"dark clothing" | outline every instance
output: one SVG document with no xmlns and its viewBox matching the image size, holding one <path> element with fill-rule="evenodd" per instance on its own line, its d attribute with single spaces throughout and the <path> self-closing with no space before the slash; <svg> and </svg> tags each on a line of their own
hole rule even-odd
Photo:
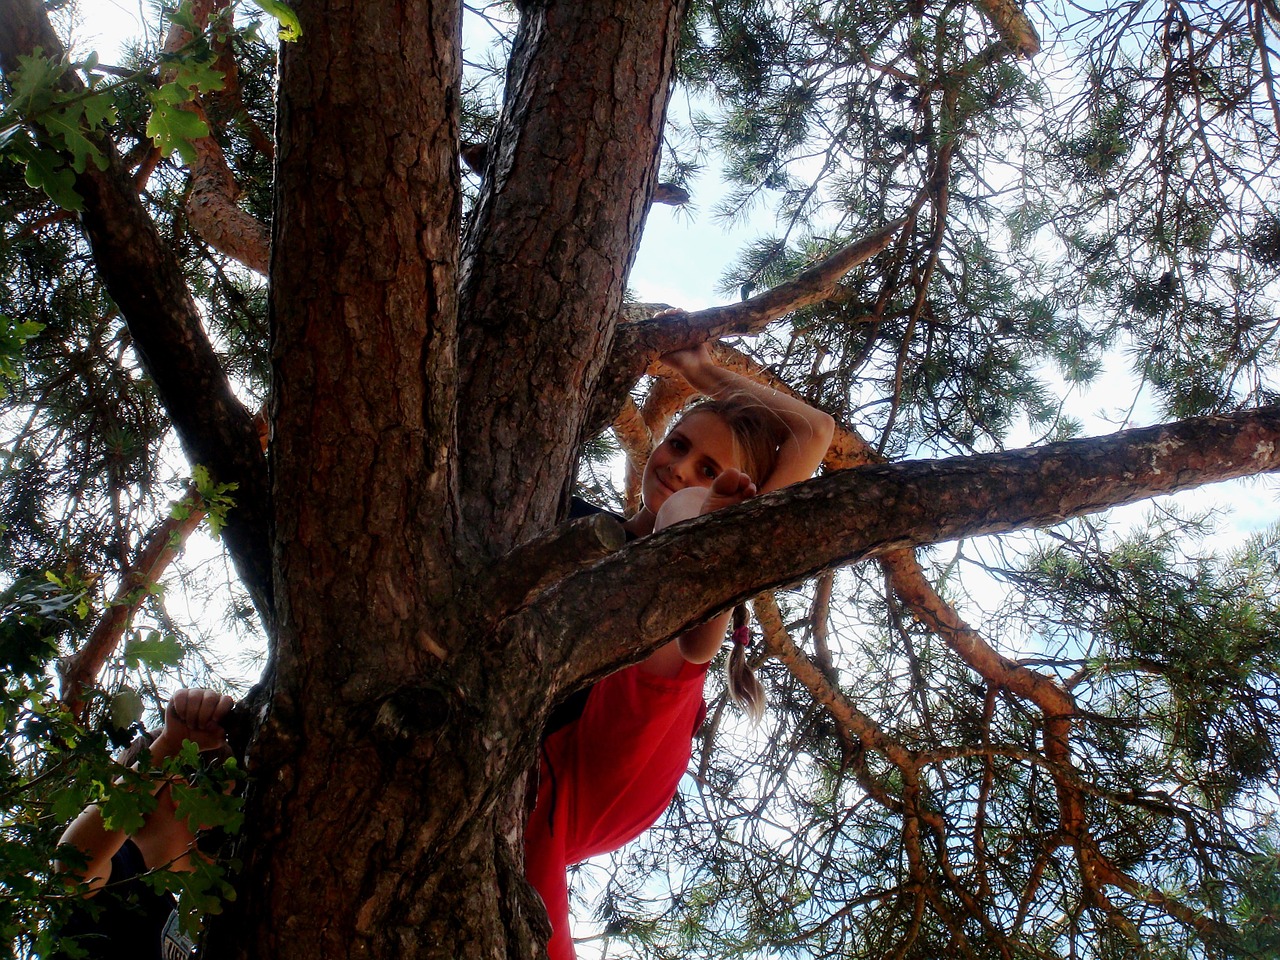
<svg viewBox="0 0 1280 960">
<path fill-rule="evenodd" d="M 148 870 L 141 853 L 131 840 L 127 839 L 111 860 L 111 872 L 107 885 L 93 895 L 77 902 L 62 927 L 61 940 L 75 939 L 77 945 L 87 951 L 87 960 L 186 960 L 194 955 L 194 945 L 179 931 L 175 897 L 167 891 L 157 892 L 140 877 Z M 65 960 L 66 955 L 60 951 L 54 955 L 57 960 Z"/>
<path fill-rule="evenodd" d="M 570 504 L 568 520 L 574 520 L 598 514 L 606 514 L 615 518 L 620 523 L 625 523 L 625 518 L 606 509 L 597 506 L 575 496 L 570 499 Z M 635 539 L 633 534 L 627 533 L 627 539 Z"/>
</svg>

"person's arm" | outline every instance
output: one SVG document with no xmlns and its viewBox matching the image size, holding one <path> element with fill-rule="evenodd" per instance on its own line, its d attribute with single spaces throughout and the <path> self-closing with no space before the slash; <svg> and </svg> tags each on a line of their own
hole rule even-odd
<svg viewBox="0 0 1280 960">
<path fill-rule="evenodd" d="M 830 446 L 835 424 L 832 417 L 798 399 L 725 369 L 715 364 L 708 344 L 704 343 L 665 354 L 660 358 L 698 391 L 711 398 L 745 394 L 754 398 L 778 416 L 788 428 L 789 436 L 780 448 L 776 467 L 768 478 L 754 478 L 760 493 L 767 493 L 793 483 L 809 479 L 820 465 Z"/>
<path fill-rule="evenodd" d="M 131 837 L 119 829 L 108 829 L 98 805 L 89 805 L 65 830 L 60 841 L 80 850 L 87 857 L 84 869 L 59 861 L 54 863 L 55 870 L 67 874 L 69 879 L 84 881 L 95 891 L 105 885 L 111 873 L 111 859 L 128 838 L 134 840 L 148 868 L 174 863 L 189 851 L 194 838 L 189 828 L 177 815 L 166 777 L 151 780 L 151 792 L 157 796 L 157 807 L 145 817 L 143 826 Z M 221 723 L 234 704 L 230 697 L 202 689 L 182 689 L 175 693 L 166 708 L 164 728 L 149 749 L 154 766 L 178 754 L 185 740 L 192 740 L 201 751 L 217 749 L 226 742 Z"/>
</svg>

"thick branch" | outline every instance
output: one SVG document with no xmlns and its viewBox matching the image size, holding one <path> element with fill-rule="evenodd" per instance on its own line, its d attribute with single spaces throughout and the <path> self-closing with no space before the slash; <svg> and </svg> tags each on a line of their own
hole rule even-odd
<svg viewBox="0 0 1280 960">
<path fill-rule="evenodd" d="M 499 573 L 493 578 L 495 587 L 489 603 L 494 609 L 509 610 L 521 605 L 541 589 L 571 572 L 582 568 L 620 549 L 626 543 L 626 534 L 621 523 L 610 514 L 598 514 L 578 519 L 554 528 L 548 535 L 520 545 L 501 560 Z"/>
<path fill-rule="evenodd" d="M 627 397 L 612 425 L 612 429 L 626 457 L 624 484 L 624 499 L 627 515 L 633 514 L 639 508 L 640 486 L 645 463 L 653 448 L 655 439 L 634 401 Z"/>
<path fill-rule="evenodd" d="M 477 554 L 500 554 L 533 532 L 551 527 L 584 430 L 585 411 L 609 351 L 630 265 L 640 236 L 654 182 L 684 3 L 673 0 L 638 0 L 622 5 L 606 0 L 525 5 L 513 46 L 502 117 L 490 146 L 484 182 L 465 239 L 459 304 L 467 329 L 459 339 L 459 459 L 462 488 L 476 493 L 463 505 L 462 526 Z"/>
<path fill-rule="evenodd" d="M 191 226 L 210 246 L 260 274 L 267 274 L 269 262 L 269 233 L 267 227 L 236 203 L 239 191 L 222 150 L 214 137 L 210 135 L 192 142 L 197 158 L 192 170 L 189 192 L 185 206 Z M 190 110 L 207 121 L 203 109 L 194 103 Z"/>
<path fill-rule="evenodd" d="M 714 611 L 768 588 L 800 579 L 828 567 L 927 543 L 1046 525 L 1131 502 L 1212 482 L 1280 470 L 1280 408 L 1270 407 L 1228 416 L 1206 417 L 1111 435 L 977 457 L 871 466 L 813 480 L 698 519 L 640 541 L 585 572 L 571 577 L 528 615 L 537 617 L 546 642 L 559 646 L 564 660 L 559 681 L 566 686 L 605 672 L 625 658 L 650 648 Z"/>
<path fill-rule="evenodd" d="M 207 335 L 173 249 L 164 242 L 138 198 L 133 182 L 110 141 L 100 140 L 108 168 L 102 172 L 91 162 L 75 184 L 86 205 L 81 220 L 103 283 L 125 319 L 142 365 L 151 377 L 191 463 L 206 466 L 219 483 L 237 483 L 236 507 L 230 512 L 224 537 L 238 571 L 261 611 L 268 610 L 271 587 L 267 524 L 267 478 L 251 413 L 236 399 Z M 17 66 L 17 57 L 41 48 L 46 56 L 62 56 L 62 49 L 40 4 L 32 0 L 0 0 L 0 69 L 11 70 Z"/>
<path fill-rule="evenodd" d="M 210 246 L 262 275 L 268 273 L 269 233 L 266 227 L 236 203 L 239 191 L 220 145 L 211 133 L 191 142 L 196 154 L 185 206 L 191 225 Z M 228 0 L 198 0 L 190 11 L 194 22 L 203 30 L 213 13 L 225 11 Z M 193 40 L 193 35 L 177 22 L 170 26 L 164 45 L 165 53 L 176 53 Z M 234 82 L 235 59 L 224 52 L 217 66 L 225 71 L 227 86 Z M 208 118 L 199 98 L 184 107 L 198 117 L 209 127 Z M 168 69 L 164 74 L 170 79 L 173 71 Z"/>
</svg>

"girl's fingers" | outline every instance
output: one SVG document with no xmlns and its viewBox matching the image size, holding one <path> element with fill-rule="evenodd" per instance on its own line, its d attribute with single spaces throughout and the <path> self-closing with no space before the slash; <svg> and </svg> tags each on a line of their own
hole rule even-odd
<svg viewBox="0 0 1280 960">
<path fill-rule="evenodd" d="M 718 475 L 712 485 L 712 492 L 719 496 L 733 496 L 737 495 L 747 497 L 754 496 L 756 492 L 756 485 L 748 474 L 735 468 L 727 468 Z"/>
<path fill-rule="evenodd" d="M 178 690 L 171 699 L 170 705 L 174 718 L 192 730 L 203 730 L 213 726 L 230 711 L 233 702 L 230 697 L 207 689 L 194 688 Z"/>
<path fill-rule="evenodd" d="M 220 723 L 230 713 L 234 706 L 234 700 L 228 695 L 223 694 L 219 699 L 215 708 L 213 719 L 216 723 Z"/>
<path fill-rule="evenodd" d="M 201 729 L 206 729 L 214 722 L 215 712 L 218 706 L 220 700 L 220 696 L 212 691 L 204 690 L 201 702 L 201 706 L 199 720 Z"/>
</svg>

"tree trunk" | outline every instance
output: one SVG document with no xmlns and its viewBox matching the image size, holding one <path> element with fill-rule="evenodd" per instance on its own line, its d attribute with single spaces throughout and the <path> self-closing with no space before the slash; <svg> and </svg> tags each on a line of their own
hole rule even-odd
<svg viewBox="0 0 1280 960">
<path fill-rule="evenodd" d="M 498 583 L 537 582 L 537 552 L 495 569 L 494 558 L 552 527 L 573 466 L 592 381 L 603 365 L 654 172 L 678 25 L 676 4 L 548 4 L 524 17 L 508 95 L 507 123 L 472 230 L 463 314 L 458 308 L 458 3 L 411 0 L 405 3 L 299 4 L 302 40 L 282 47 L 271 299 L 274 373 L 272 462 L 276 595 L 272 685 L 250 759 L 253 775 L 238 903 L 210 940 L 212 955 L 274 958 L 331 956 L 479 958 L 534 956 L 547 933 L 545 911 L 522 877 L 525 782 L 552 693 L 547 656 L 530 634 L 504 630 L 493 601 Z"/>
<path fill-rule="evenodd" d="M 465 237 L 461 300 L 468 331 L 460 346 L 459 460 L 466 536 L 476 552 L 494 556 L 549 528 L 570 484 L 594 387 L 608 357 L 627 276 L 639 240 L 657 171 L 658 153 L 673 71 L 684 0 L 527 3 L 514 45 L 502 118 L 491 148 L 484 186 Z"/>
<path fill-rule="evenodd" d="M 964 460 L 868 467 L 797 486 L 655 536 L 593 563 L 619 543 L 607 525 L 549 537 L 606 369 L 605 399 L 615 406 L 639 368 L 636 356 L 610 356 L 623 287 L 648 206 L 684 4 L 681 0 L 526 0 L 482 193 L 459 253 L 459 0 L 296 0 L 303 38 L 282 46 L 271 294 L 273 381 L 270 497 L 251 422 L 227 387 L 171 250 L 166 252 L 118 166 L 85 174 L 85 223 L 105 277 L 193 458 L 242 483 L 228 538 L 251 589 L 269 611 L 272 659 L 252 748 L 238 897 L 213 925 L 207 956 L 284 959 L 325 957 L 522 958 L 537 955 L 547 930 L 542 906 L 522 878 L 526 788 L 545 714 L 555 696 L 619 666 L 736 599 L 830 566 L 938 540 L 1042 524 L 1207 481 L 1280 469 L 1280 413 L 1273 409 Z M 12 32 L 0 31 L 3 63 L 47 40 L 43 11 L 30 0 L 0 0 Z M 649 353 L 674 345 L 640 324 L 622 342 Z M 1029 45 L 1001 3 L 984 4 L 1014 43 Z M 271 579 L 265 575 L 270 509 Z"/>
<path fill-rule="evenodd" d="M 458 210 L 457 125 L 460 7 L 454 0 L 299 4 L 302 39 L 282 46 L 278 115 L 277 196 L 272 253 L 274 574 L 278 585 L 268 706 L 249 759 L 256 779 L 242 846 L 246 863 L 237 909 L 211 943 L 214 954 L 282 958 L 329 956 L 495 956 L 506 935 L 497 912 L 478 909 L 447 938 L 423 919 L 448 915 L 459 891 L 496 903 L 500 878 L 495 822 L 515 819 L 516 791 L 508 757 L 480 745 L 494 724 L 475 722 L 477 706 L 445 659 L 461 638 L 455 599 L 452 512 Z M 442 861 L 458 865 L 443 884 Z M 459 732 L 463 712 L 474 722 Z"/>
</svg>

